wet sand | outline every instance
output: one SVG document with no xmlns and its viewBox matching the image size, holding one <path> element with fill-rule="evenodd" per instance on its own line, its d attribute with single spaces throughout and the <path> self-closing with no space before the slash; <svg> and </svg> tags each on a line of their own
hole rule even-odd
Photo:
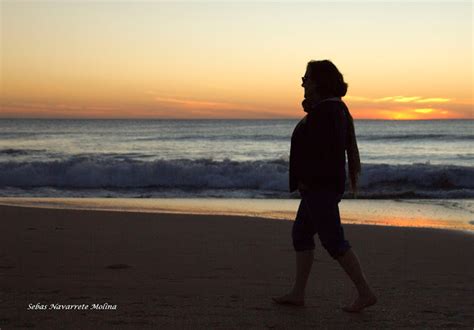
<svg viewBox="0 0 474 330">
<path fill-rule="evenodd" d="M 346 235 L 360 258 L 367 276 L 379 298 L 378 304 L 360 314 L 346 314 L 339 308 L 355 294 L 351 283 L 337 263 L 317 244 L 313 268 L 307 290 L 306 307 L 298 308 L 275 305 L 270 298 L 285 293 L 291 288 L 294 277 L 294 253 L 291 243 L 291 222 L 247 217 L 73 210 L 0 206 L 0 327 L 5 329 L 26 327 L 49 328 L 154 328 L 245 329 L 366 328 L 394 328 L 407 327 L 430 328 L 471 328 L 474 324 L 474 235 L 450 230 L 359 225 L 345 225 Z M 51 304 L 74 308 L 86 305 L 90 309 L 59 310 L 38 308 Z"/>
<path fill-rule="evenodd" d="M 0 197 L 0 205 L 46 208 L 113 211 L 149 213 L 166 213 L 246 216 L 262 218 L 288 220 L 293 221 L 300 202 L 299 198 L 286 199 L 212 198 L 120 198 L 62 197 Z M 449 229 L 468 231 L 474 234 L 474 200 L 464 199 L 449 200 L 443 199 L 398 199 L 394 200 L 386 199 L 342 199 L 339 205 L 340 213 L 344 223 L 406 227 L 415 227 Z"/>
</svg>

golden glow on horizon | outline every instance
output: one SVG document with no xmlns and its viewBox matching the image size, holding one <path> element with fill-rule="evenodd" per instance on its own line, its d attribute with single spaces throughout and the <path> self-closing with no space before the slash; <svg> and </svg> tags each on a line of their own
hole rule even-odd
<svg viewBox="0 0 474 330">
<path fill-rule="evenodd" d="M 472 51 L 472 4 L 413 3 L 400 6 L 389 3 L 321 3 L 317 4 L 251 3 L 232 4 L 204 3 L 61 3 L 4 1 L 0 3 L 2 25 L 0 118 L 22 117 L 97 118 L 298 118 L 304 115 L 301 106 L 303 91 L 300 84 L 307 60 L 330 58 L 339 68 L 349 84 L 348 94 L 344 99 L 355 119 L 430 119 L 473 118 Z M 338 25 L 328 29 L 333 23 L 334 14 L 340 18 Z M 374 30 L 375 17 L 382 19 Z M 399 24 L 401 16 L 405 24 Z"/>
<path fill-rule="evenodd" d="M 410 96 L 390 96 L 372 99 L 367 97 L 354 97 L 348 96 L 346 99 L 351 109 L 356 109 L 354 118 L 367 119 L 411 120 L 436 119 L 447 119 L 472 118 L 472 100 L 463 100 L 443 98 L 425 98 L 418 96 L 414 97 Z M 430 107 L 419 108 L 420 104 L 430 105 Z M 443 108 L 438 108 L 441 103 Z"/>
<path fill-rule="evenodd" d="M 133 100 L 128 104 L 106 105 L 91 102 L 87 103 L 81 102 L 72 103 L 28 102 L 10 102 L 2 108 L 2 114 L 20 117 L 20 113 L 26 117 L 43 117 L 76 118 L 80 117 L 91 118 L 108 118 L 110 113 L 114 113 L 116 118 L 229 118 L 297 118 L 305 115 L 297 99 L 293 108 L 289 110 L 283 108 L 271 107 L 241 103 L 223 102 L 180 98 L 162 97 L 153 96 L 150 101 L 133 104 Z M 459 113 L 465 112 L 467 118 L 472 117 L 470 102 L 448 103 L 443 104 L 443 108 L 438 108 L 432 103 L 432 107 L 420 108 L 416 101 L 408 102 L 402 102 L 403 106 L 386 104 L 381 104 L 380 100 L 371 102 L 365 98 L 352 98 L 348 97 L 345 101 L 355 119 L 417 120 L 434 118 L 439 119 L 460 119 Z M 457 112 L 449 110 L 450 106 L 456 108 Z M 36 115 L 41 112 L 41 116 Z"/>
</svg>

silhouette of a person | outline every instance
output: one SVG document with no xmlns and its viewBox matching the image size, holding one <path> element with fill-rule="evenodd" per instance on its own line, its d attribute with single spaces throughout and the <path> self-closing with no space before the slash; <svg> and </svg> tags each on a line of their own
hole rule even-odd
<svg viewBox="0 0 474 330">
<path fill-rule="evenodd" d="M 303 108 L 307 115 L 296 125 L 291 139 L 290 160 L 290 192 L 300 190 L 301 200 L 292 230 L 293 246 L 296 252 L 296 278 L 292 291 L 284 296 L 272 298 L 277 304 L 304 305 L 306 283 L 312 267 L 315 245 L 313 236 L 317 233 L 323 246 L 333 258 L 337 260 L 356 286 L 359 296 L 349 305 L 342 308 L 348 312 L 358 312 L 376 303 L 376 297 L 366 280 L 358 259 L 345 237 L 341 223 L 338 205 L 344 193 L 346 176 L 345 165 L 346 160 L 345 153 L 347 149 L 350 183 L 355 196 L 357 192 L 357 179 L 360 172 L 360 163 L 353 121 L 348 109 L 341 99 L 348 91 L 342 75 L 333 63 L 328 60 L 308 62 L 302 85 L 304 92 Z"/>
</svg>

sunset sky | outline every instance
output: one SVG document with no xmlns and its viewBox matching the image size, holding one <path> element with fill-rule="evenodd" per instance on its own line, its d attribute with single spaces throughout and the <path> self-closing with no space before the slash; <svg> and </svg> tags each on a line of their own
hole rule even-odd
<svg viewBox="0 0 474 330">
<path fill-rule="evenodd" d="M 339 67 L 350 87 L 345 99 L 355 119 L 400 119 L 473 118 L 473 85 L 472 2 L 373 2 L 248 2 L 80 1 L 1 1 L 1 53 L 0 118 L 297 118 L 303 115 L 301 78 L 310 59 L 330 59 Z"/>
</svg>

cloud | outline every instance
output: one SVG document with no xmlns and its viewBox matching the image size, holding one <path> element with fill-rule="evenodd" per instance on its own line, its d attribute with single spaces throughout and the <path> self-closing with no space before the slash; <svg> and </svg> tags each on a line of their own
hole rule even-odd
<svg viewBox="0 0 474 330">
<path fill-rule="evenodd" d="M 451 99 L 447 98 L 427 98 L 425 99 L 421 99 L 414 102 L 416 103 L 445 103 L 451 101 Z"/>
<path fill-rule="evenodd" d="M 404 103 L 408 103 L 419 100 L 422 97 L 417 96 L 411 97 L 398 96 L 393 98 L 393 102 Z"/>
<path fill-rule="evenodd" d="M 432 108 L 422 108 L 420 109 L 415 109 L 412 111 L 419 113 L 426 114 L 431 113 L 435 111 L 440 111 Z"/>
<path fill-rule="evenodd" d="M 449 98 L 442 98 L 438 97 L 432 98 L 424 98 L 420 96 L 404 96 L 398 95 L 396 96 L 390 96 L 379 98 L 372 98 L 357 96 L 347 96 L 346 99 L 357 102 L 357 101 L 375 103 L 445 103 L 453 100 Z"/>
</svg>

